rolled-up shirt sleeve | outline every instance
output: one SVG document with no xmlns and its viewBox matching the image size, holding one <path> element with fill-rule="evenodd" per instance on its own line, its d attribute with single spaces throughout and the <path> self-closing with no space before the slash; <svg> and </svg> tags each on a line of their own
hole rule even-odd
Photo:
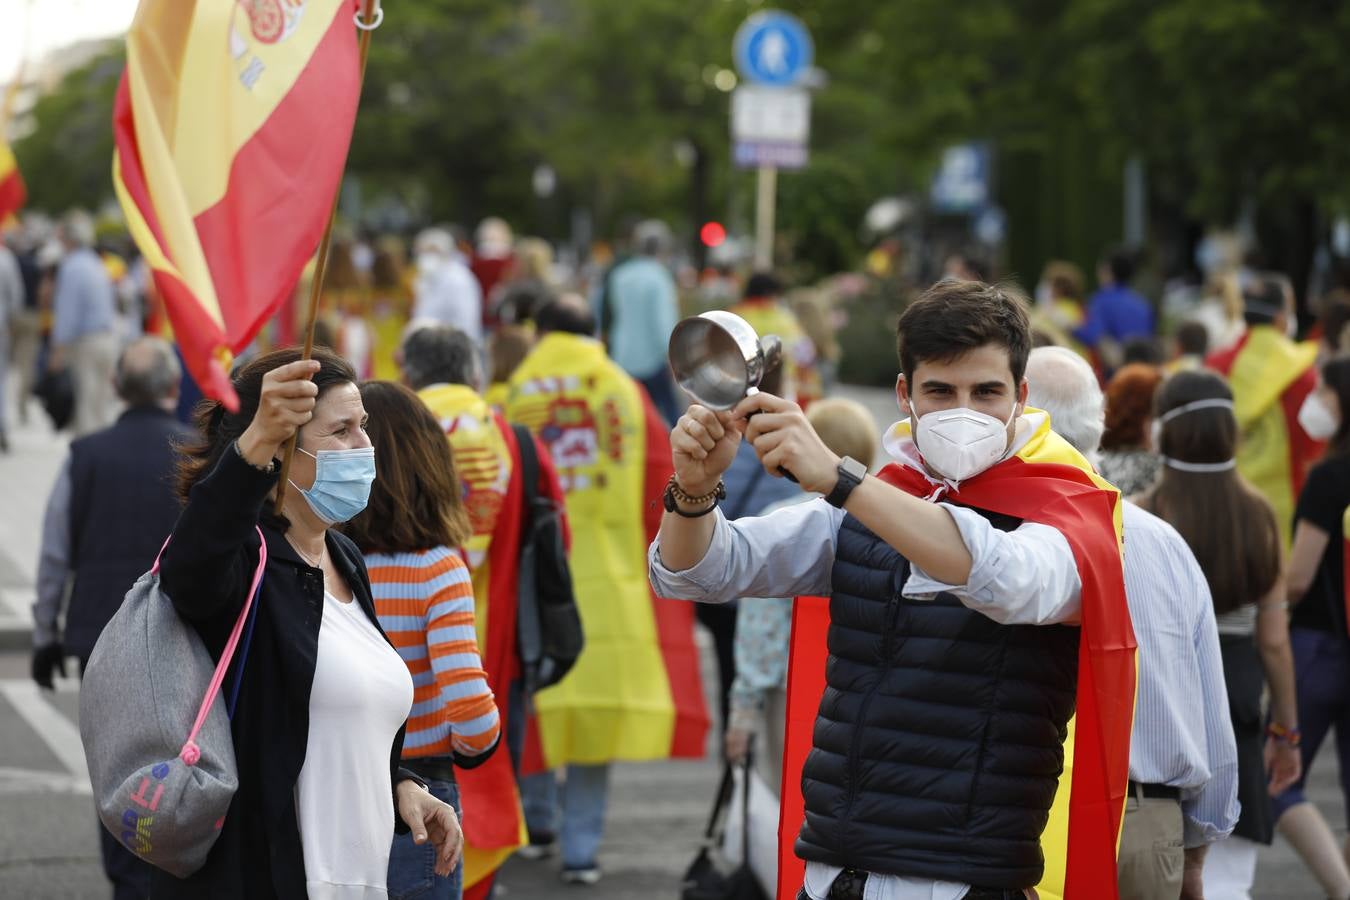
<svg viewBox="0 0 1350 900">
<path fill-rule="evenodd" d="M 908 598 L 926 600 L 946 591 L 959 599 L 964 605 L 1002 624 L 1076 624 L 1079 620 L 1082 586 L 1073 553 L 1066 539 L 1056 528 L 1036 523 L 1025 523 L 1011 531 L 999 531 L 977 512 L 952 504 L 940 503 L 952 517 L 972 558 L 971 574 L 965 585 L 952 585 L 933 579 L 915 565 L 902 593 Z"/>
<path fill-rule="evenodd" d="M 696 565 L 681 571 L 671 571 L 661 560 L 659 534 L 649 547 L 649 577 L 654 591 L 661 597 L 717 603 L 728 602 L 744 596 L 794 596 L 828 594 L 836 549 L 837 533 L 845 513 L 820 499 L 785 508 L 763 517 L 744 517 L 729 523 L 718 509 L 711 514 L 715 517 L 713 536 L 706 554 Z"/>
</svg>

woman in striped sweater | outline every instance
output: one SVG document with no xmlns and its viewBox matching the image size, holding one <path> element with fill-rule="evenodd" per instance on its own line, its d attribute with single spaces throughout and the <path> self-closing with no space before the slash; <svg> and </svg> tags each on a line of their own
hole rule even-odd
<svg viewBox="0 0 1350 900">
<path fill-rule="evenodd" d="M 345 527 L 348 534 L 364 554 L 379 620 L 412 674 L 415 692 L 404 743 L 403 765 L 426 781 L 432 793 L 460 809 L 453 767 L 471 768 L 485 761 L 496 748 L 500 733 L 499 714 L 481 663 L 475 632 L 474 597 L 469 570 L 456 550 L 470 534 L 448 445 L 442 430 L 422 401 L 406 387 L 388 382 L 366 382 L 361 388 L 379 473 L 365 511 Z M 433 851 L 396 836 L 390 860 L 388 887 L 391 900 L 412 896 L 444 900 L 461 897 L 462 867 L 447 879 L 434 875 L 430 861 Z"/>
</svg>

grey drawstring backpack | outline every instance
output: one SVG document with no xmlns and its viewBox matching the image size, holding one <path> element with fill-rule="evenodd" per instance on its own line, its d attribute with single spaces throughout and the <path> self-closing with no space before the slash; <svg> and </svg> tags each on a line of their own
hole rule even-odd
<svg viewBox="0 0 1350 900">
<path fill-rule="evenodd" d="M 194 627 L 182 619 L 160 587 L 158 557 L 151 571 L 140 577 L 98 639 L 85 669 L 80 694 L 80 731 L 99 817 L 110 833 L 139 858 L 182 879 L 201 869 L 218 835 L 239 782 L 228 712 L 215 702 L 242 637 L 244 646 L 228 709 L 232 716 L 254 623 L 254 610 L 267 557 L 266 542 L 259 528 L 259 559 L 248 594 L 218 662 L 214 663 Z"/>
</svg>

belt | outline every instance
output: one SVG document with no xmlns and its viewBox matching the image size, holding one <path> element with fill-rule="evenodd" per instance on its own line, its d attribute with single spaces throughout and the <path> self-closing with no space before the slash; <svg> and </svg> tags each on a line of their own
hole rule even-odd
<svg viewBox="0 0 1350 900">
<path fill-rule="evenodd" d="M 868 872 L 845 868 L 833 881 L 827 894 L 827 900 L 864 900 L 865 887 L 868 879 Z M 1025 897 L 1025 892 L 1021 890 L 1011 890 L 999 888 L 985 888 L 973 886 L 963 896 L 963 900 L 1018 900 Z"/>
<path fill-rule="evenodd" d="M 1146 798 L 1151 799 L 1161 799 L 1180 800 L 1181 791 L 1179 787 L 1157 784 L 1143 784 L 1130 779 L 1128 785 L 1130 794 L 1141 800 Z"/>
<path fill-rule="evenodd" d="M 453 783 L 456 781 L 454 770 L 453 757 L 444 756 L 434 757 L 403 758 L 400 762 L 401 766 L 411 771 L 425 781 L 441 781 Z"/>
</svg>

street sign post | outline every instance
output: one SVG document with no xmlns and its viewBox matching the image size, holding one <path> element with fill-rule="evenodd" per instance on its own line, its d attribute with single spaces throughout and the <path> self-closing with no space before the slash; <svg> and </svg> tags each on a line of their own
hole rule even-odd
<svg viewBox="0 0 1350 900">
<path fill-rule="evenodd" d="M 732 99 L 733 162 L 739 167 L 758 170 L 756 219 L 755 266 L 768 269 L 772 266 L 777 173 L 779 169 L 801 169 L 807 164 L 810 123 L 810 96 L 803 84 L 813 64 L 814 48 L 809 32 L 798 18 L 780 11 L 766 10 L 750 16 L 737 31 L 733 44 L 734 62 L 745 83 L 736 89 Z"/>
</svg>

